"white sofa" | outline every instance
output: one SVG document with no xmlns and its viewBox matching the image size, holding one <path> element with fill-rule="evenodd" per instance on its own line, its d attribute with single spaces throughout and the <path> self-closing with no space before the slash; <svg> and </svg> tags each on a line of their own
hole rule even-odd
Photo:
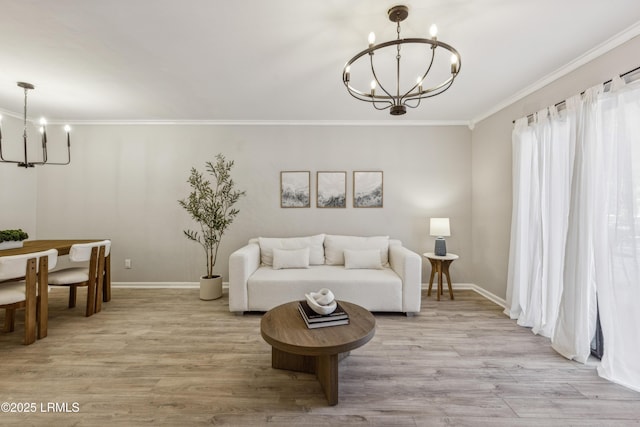
<svg viewBox="0 0 640 427">
<path fill-rule="evenodd" d="M 384 236 L 365 237 L 329 235 L 322 234 L 313 236 L 292 238 L 263 238 L 251 239 L 248 244 L 231 254 L 229 261 L 229 308 L 231 312 L 266 311 L 285 302 L 304 299 L 304 294 L 324 288 L 330 289 L 338 299 L 355 303 L 371 311 L 384 312 L 402 312 L 408 315 L 419 312 L 421 304 L 421 257 L 402 246 L 401 242 Z"/>
</svg>

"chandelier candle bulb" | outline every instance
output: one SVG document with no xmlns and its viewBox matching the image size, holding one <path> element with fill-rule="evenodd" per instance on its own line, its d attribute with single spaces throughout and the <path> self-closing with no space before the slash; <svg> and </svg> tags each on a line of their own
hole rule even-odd
<svg viewBox="0 0 640 427">
<path fill-rule="evenodd" d="M 70 131 L 71 129 L 69 125 L 65 125 L 64 128 L 65 133 L 66 131 L 67 140 L 67 144 L 69 148 L 70 146 Z"/>
<path fill-rule="evenodd" d="M 432 39 L 436 40 L 437 38 L 438 29 L 436 25 L 437 24 L 432 24 L 430 28 L 429 32 L 432 38 Z"/>
<path fill-rule="evenodd" d="M 374 45 L 375 41 L 375 34 L 374 32 L 370 32 L 368 38 L 369 47 L 372 47 Z"/>
<path fill-rule="evenodd" d="M 458 70 L 458 59 L 456 55 L 452 53 L 451 58 L 451 73 L 453 74 L 457 74 Z"/>
<path fill-rule="evenodd" d="M 40 120 L 41 128 L 40 126 L 40 131 L 42 135 L 42 143 L 43 145 L 46 144 L 47 140 L 46 131 L 46 120 L 45 118 L 41 118 Z"/>
</svg>

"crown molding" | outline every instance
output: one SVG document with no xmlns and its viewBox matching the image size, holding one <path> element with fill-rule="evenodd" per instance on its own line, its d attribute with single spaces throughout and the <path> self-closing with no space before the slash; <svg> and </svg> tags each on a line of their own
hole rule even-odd
<svg viewBox="0 0 640 427">
<path fill-rule="evenodd" d="M 470 126 L 470 122 L 465 120 L 404 120 L 400 121 L 386 120 L 264 120 L 132 120 L 122 119 L 120 120 L 49 120 L 48 125 L 65 125 L 67 124 L 76 126 L 89 125 L 131 125 L 135 126 L 144 125 L 171 125 L 194 126 L 370 126 Z M 23 120 L 23 116 L 18 113 L 6 110 L 0 108 L 0 115 Z M 27 117 L 28 122 L 37 122 L 38 119 Z"/>
<path fill-rule="evenodd" d="M 49 124 L 68 124 L 76 126 L 87 125 L 164 125 L 191 126 L 468 126 L 470 122 L 463 120 L 428 120 L 380 121 L 352 120 L 354 121 L 340 120 L 71 120 L 66 122 L 53 120 Z"/>
<path fill-rule="evenodd" d="M 7 110 L 1 109 L 0 107 L 0 113 L 3 117 L 7 117 L 6 116 L 18 119 L 23 119 L 23 116 L 22 116 L 17 113 Z"/>
</svg>

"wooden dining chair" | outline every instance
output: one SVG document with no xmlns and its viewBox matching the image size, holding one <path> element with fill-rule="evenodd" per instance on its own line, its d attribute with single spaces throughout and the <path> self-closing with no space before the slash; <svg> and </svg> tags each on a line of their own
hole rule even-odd
<svg viewBox="0 0 640 427">
<path fill-rule="evenodd" d="M 50 273 L 48 283 L 52 286 L 69 286 L 69 296 L 68 307 L 73 309 L 76 305 L 77 287 L 87 287 L 87 299 L 86 303 L 85 316 L 88 317 L 97 312 L 101 311 L 103 299 L 103 289 L 105 278 L 105 261 L 110 252 L 111 240 L 105 240 L 96 242 L 77 244 L 71 246 L 69 254 L 69 261 L 76 263 L 84 263 L 88 262 L 88 267 L 73 267 L 61 269 Z"/>
<path fill-rule="evenodd" d="M 15 328 L 15 313 L 17 309 L 25 308 L 25 332 L 24 345 L 35 343 L 36 337 L 40 339 L 46 337 L 48 328 L 48 271 L 56 266 L 58 252 L 54 249 L 26 254 L 0 257 L 0 308 L 5 309 L 4 325 L 3 332 L 13 332 Z"/>
</svg>

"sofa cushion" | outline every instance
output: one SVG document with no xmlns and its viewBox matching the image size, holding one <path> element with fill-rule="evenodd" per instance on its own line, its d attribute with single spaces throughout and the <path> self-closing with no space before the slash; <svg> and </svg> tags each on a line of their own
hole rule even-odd
<svg viewBox="0 0 640 427">
<path fill-rule="evenodd" d="M 380 259 L 382 266 L 388 265 L 388 259 L 389 237 L 385 236 L 361 237 L 357 236 L 326 235 L 324 240 L 325 254 L 325 261 L 327 265 L 345 265 L 344 252 L 345 249 L 357 250 L 370 249 L 377 249 L 380 253 Z"/>
<path fill-rule="evenodd" d="M 325 234 L 313 235 L 315 236 L 284 238 L 271 238 L 259 237 L 258 242 L 260 247 L 261 259 L 263 265 L 273 266 L 273 248 L 284 249 L 296 249 L 309 248 L 309 265 L 319 265 L 324 264 L 324 249 L 323 245 Z"/>
<path fill-rule="evenodd" d="M 300 249 L 285 249 L 273 248 L 273 269 L 303 268 L 309 268 L 309 255 L 310 251 L 308 247 Z"/>
<path fill-rule="evenodd" d="M 344 249 L 345 269 L 382 269 L 380 253 L 379 249 L 368 249 L 360 250 Z"/>
<path fill-rule="evenodd" d="M 329 288 L 334 294 L 336 299 L 355 303 L 371 311 L 402 311 L 402 280 L 391 268 L 384 268 L 380 270 L 348 270 L 341 266 L 313 266 L 308 269 L 297 269 L 275 270 L 266 266 L 258 268 L 249 278 L 247 284 L 248 311 L 266 311 L 278 305 L 289 301 L 304 300 L 306 293 L 315 292 L 322 288 Z"/>
</svg>

